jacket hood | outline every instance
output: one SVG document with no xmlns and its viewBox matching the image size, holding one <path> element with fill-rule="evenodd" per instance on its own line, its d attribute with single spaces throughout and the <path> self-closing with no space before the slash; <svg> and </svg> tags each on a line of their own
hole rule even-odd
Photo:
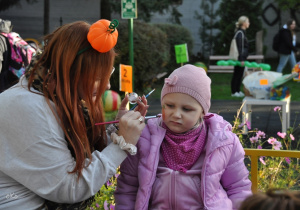
<svg viewBox="0 0 300 210">
<path fill-rule="evenodd" d="M 10 33 L 12 28 L 11 21 L 7 20 L 0 19 L 0 32 L 9 33 Z"/>
</svg>

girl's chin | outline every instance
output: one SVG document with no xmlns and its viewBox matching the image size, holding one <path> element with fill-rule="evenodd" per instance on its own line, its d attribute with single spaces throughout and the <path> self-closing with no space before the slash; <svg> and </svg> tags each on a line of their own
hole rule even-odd
<svg viewBox="0 0 300 210">
<path fill-rule="evenodd" d="M 173 126 L 171 125 L 167 127 L 173 132 L 176 133 L 184 133 L 188 131 L 190 129 L 186 129 L 178 126 Z"/>
</svg>

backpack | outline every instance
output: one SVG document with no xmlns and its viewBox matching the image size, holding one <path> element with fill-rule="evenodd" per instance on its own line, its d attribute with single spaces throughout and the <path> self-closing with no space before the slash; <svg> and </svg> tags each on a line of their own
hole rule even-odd
<svg viewBox="0 0 300 210">
<path fill-rule="evenodd" d="M 11 33 L 0 33 L 5 37 L 6 37 L 10 45 L 10 61 L 8 65 L 9 67 L 9 71 L 10 71 L 19 78 L 24 74 L 26 68 L 30 63 L 32 56 L 38 51 L 21 38 L 19 34 L 14 32 L 9 32 Z"/>
<path fill-rule="evenodd" d="M 277 32 L 273 38 L 273 40 L 272 47 L 274 51 L 278 52 L 279 48 L 279 41 L 280 43 L 279 36 L 279 31 L 278 34 Z"/>
<path fill-rule="evenodd" d="M 18 82 L 19 78 L 10 71 L 9 70 L 9 66 L 11 54 L 10 44 L 8 40 L 5 36 L 1 36 L 0 34 L 0 44 L 2 49 L 4 50 L 2 56 L 3 58 L 2 63 L 2 67 L 0 70 L 0 93 L 4 91 L 14 85 Z"/>
</svg>

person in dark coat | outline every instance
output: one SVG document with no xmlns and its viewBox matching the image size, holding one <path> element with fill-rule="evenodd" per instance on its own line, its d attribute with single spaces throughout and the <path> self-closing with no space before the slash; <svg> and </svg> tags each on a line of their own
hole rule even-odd
<svg viewBox="0 0 300 210">
<path fill-rule="evenodd" d="M 296 47 L 296 36 L 294 30 L 296 26 L 296 24 L 295 20 L 291 19 L 287 21 L 287 23 L 280 29 L 279 34 L 279 44 L 278 48 L 279 58 L 279 63 L 276 71 L 281 73 L 286 65 L 288 61 L 289 61 L 291 69 L 292 70 L 296 64 L 296 61 L 295 54 L 299 55 L 299 52 Z"/>
</svg>

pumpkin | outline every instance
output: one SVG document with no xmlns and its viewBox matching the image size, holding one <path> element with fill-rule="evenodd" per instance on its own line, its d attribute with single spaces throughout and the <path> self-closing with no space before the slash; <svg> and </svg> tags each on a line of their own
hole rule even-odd
<svg viewBox="0 0 300 210">
<path fill-rule="evenodd" d="M 117 20 L 110 21 L 105 19 L 101 19 L 93 24 L 91 26 L 88 33 L 87 38 L 92 47 L 96 50 L 102 53 L 108 52 L 109 51 L 116 45 L 118 36 L 118 32 L 116 28 L 119 24 Z"/>
</svg>

